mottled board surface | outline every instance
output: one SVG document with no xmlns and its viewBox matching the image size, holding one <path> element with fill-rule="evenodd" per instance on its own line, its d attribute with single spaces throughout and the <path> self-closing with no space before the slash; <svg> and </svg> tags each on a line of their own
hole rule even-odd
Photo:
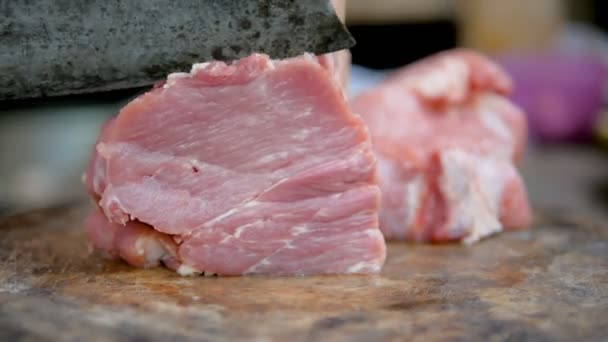
<svg viewBox="0 0 608 342">
<path fill-rule="evenodd" d="M 501 234 L 472 247 L 456 245 L 416 246 L 395 243 L 389 245 L 388 260 L 380 276 L 263 277 L 180 277 L 165 269 L 137 270 L 117 261 L 107 261 L 89 254 L 80 223 L 88 207 L 77 205 L 26 213 L 0 221 L 0 340 L 72 340 L 77 341 L 168 340 L 280 340 L 301 341 L 350 340 L 358 341 L 391 340 L 481 340 L 486 341 L 523 340 L 540 341 L 605 340 L 608 336 L 608 227 L 588 212 L 551 209 L 551 200 L 547 200 L 546 209 L 538 211 L 536 224 L 531 231 Z M 563 155 L 547 153 L 542 159 L 553 163 Z M 534 189 L 544 188 L 531 175 Z M 532 167 L 528 174 L 543 173 Z M 556 170 L 547 178 L 554 182 Z"/>
</svg>

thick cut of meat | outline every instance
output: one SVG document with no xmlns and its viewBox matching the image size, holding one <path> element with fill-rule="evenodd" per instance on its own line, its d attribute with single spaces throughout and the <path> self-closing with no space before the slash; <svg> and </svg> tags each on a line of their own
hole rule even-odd
<svg viewBox="0 0 608 342">
<path fill-rule="evenodd" d="M 504 97 L 511 89 L 510 79 L 493 63 L 480 55 L 467 50 L 454 50 L 437 55 L 397 71 L 377 87 L 362 93 L 352 100 L 352 109 L 362 116 L 369 126 L 378 160 L 379 180 L 382 193 L 380 221 L 382 230 L 387 238 L 427 241 L 461 240 L 465 242 L 474 242 L 503 228 L 526 228 L 530 222 L 530 213 L 525 189 L 514 165 L 521 157 L 526 143 L 526 121 L 521 111 Z"/>
<path fill-rule="evenodd" d="M 350 112 L 338 83 L 313 55 L 275 62 L 256 54 L 230 64 L 215 62 L 194 65 L 191 72 L 170 75 L 166 82 L 134 100 L 121 110 L 117 117 L 103 127 L 84 180 L 99 207 L 86 221 L 88 236 L 94 246 L 112 256 L 119 256 L 133 265 L 145 267 L 163 263 L 181 273 L 206 272 L 226 275 L 253 274 L 377 273 L 385 259 L 384 239 L 378 227 L 377 216 L 379 196 L 375 170 L 375 159 L 367 129 L 360 117 Z"/>
</svg>

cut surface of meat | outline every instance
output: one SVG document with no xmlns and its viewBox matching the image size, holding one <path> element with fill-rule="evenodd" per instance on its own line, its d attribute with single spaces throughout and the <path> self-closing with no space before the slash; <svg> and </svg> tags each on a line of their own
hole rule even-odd
<svg viewBox="0 0 608 342">
<path fill-rule="evenodd" d="M 110 255 L 117 255 L 136 266 L 145 267 L 163 263 L 181 273 L 206 272 L 228 275 L 258 274 L 377 273 L 385 260 L 385 245 L 377 220 L 379 193 L 376 177 L 375 159 L 367 129 L 360 117 L 350 112 L 337 79 L 323 66 L 319 57 L 307 56 L 274 62 L 264 55 L 255 54 L 230 64 L 215 62 L 194 65 L 191 72 L 171 74 L 165 82 L 132 101 L 110 122 L 103 127 L 84 180 L 99 208 L 86 222 L 89 239 L 94 246 Z M 132 251 L 139 241 L 140 253 Z"/>
<path fill-rule="evenodd" d="M 361 93 L 350 102 L 353 110 L 364 118 L 369 127 L 378 161 L 379 182 L 382 193 L 380 220 L 382 230 L 387 238 L 437 242 L 455 240 L 471 243 L 505 228 L 524 228 L 530 224 L 531 216 L 524 185 L 514 165 L 521 159 L 526 141 L 526 121 L 520 110 L 505 98 L 511 88 L 510 79 L 493 63 L 479 54 L 460 49 L 438 54 L 397 71 L 378 86 Z"/>
<path fill-rule="evenodd" d="M 105 173 L 106 166 L 105 159 L 102 158 L 97 151 L 97 145 L 102 142 L 106 141 L 109 137 L 114 121 L 113 117 L 102 125 L 100 134 L 94 146 L 88 168 L 83 175 L 82 180 L 86 187 L 88 194 L 96 201 L 100 199 L 100 194 L 102 194 L 106 186 L 106 177 Z"/>
</svg>

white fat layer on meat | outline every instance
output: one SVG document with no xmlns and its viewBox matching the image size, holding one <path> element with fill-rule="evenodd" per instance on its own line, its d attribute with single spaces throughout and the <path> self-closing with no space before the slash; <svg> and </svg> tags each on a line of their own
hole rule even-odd
<svg viewBox="0 0 608 342">
<path fill-rule="evenodd" d="M 488 110 L 484 110 L 479 114 L 482 122 L 487 128 L 491 130 L 497 135 L 506 140 L 512 140 L 513 138 L 510 131 L 508 127 L 502 119 L 497 113 Z"/>
<path fill-rule="evenodd" d="M 305 129 L 302 129 L 293 134 L 292 133 L 292 138 L 297 141 L 301 141 L 300 142 L 305 140 L 309 137 L 313 130 L 304 128 Z"/>
<path fill-rule="evenodd" d="M 362 261 L 348 267 L 345 273 L 360 273 L 364 271 L 368 272 L 375 273 L 379 271 L 380 267 L 378 262 L 364 262 Z"/>
<path fill-rule="evenodd" d="M 247 208 L 255 206 L 259 204 L 260 202 L 253 200 L 251 201 L 250 201 L 244 204 L 243 207 Z"/>
<path fill-rule="evenodd" d="M 412 79 L 418 81 L 413 85 L 425 96 L 431 98 L 441 98 L 444 94 L 453 92 L 454 90 L 458 90 L 457 96 L 454 96 L 460 99 L 464 97 L 464 93 L 467 89 L 462 86 L 462 80 L 468 80 L 470 71 L 464 61 L 457 59 L 445 59 L 435 68 L 431 71 L 424 74 L 424 77 L 416 78 Z"/>
<path fill-rule="evenodd" d="M 193 64 L 190 72 L 190 76 L 195 74 L 199 71 L 203 69 L 219 68 L 223 68 L 227 67 L 225 63 L 217 61 L 211 61 L 213 62 L 209 62 L 197 63 Z M 274 70 L 275 66 L 274 62 L 271 60 L 266 60 L 265 67 L 266 68 L 270 70 Z M 230 63 L 226 64 L 229 65 L 230 65 Z"/>
<path fill-rule="evenodd" d="M 420 204 L 421 193 L 423 189 L 424 182 L 423 181 L 423 176 L 417 176 L 406 185 L 405 197 L 405 206 L 407 211 L 406 215 L 407 219 L 405 226 L 406 228 L 411 227 L 415 219 L 418 210 L 421 203 Z"/>
<path fill-rule="evenodd" d="M 284 245 L 271 254 L 265 257 L 245 271 L 244 274 L 249 274 L 257 272 L 259 269 L 271 264 L 270 259 L 276 255 L 287 249 L 296 249 L 297 247 L 292 244 L 293 238 L 288 240 L 284 240 Z M 377 272 L 380 270 L 381 262 L 359 262 L 351 266 L 346 271 L 346 273 L 359 273 L 363 271 Z M 359 232 L 359 234 L 366 235 L 372 238 L 376 238 L 383 239 L 382 234 L 378 228 L 369 228 Z M 319 238 L 317 239 L 311 239 L 319 242 L 324 241 L 324 238 Z M 293 230 L 299 226 L 294 226 Z"/>
<path fill-rule="evenodd" d="M 105 159 L 109 159 L 110 155 L 110 147 L 106 144 L 102 142 L 101 142 L 97 144 L 95 148 L 98 154 Z"/>
<path fill-rule="evenodd" d="M 144 251 L 143 251 L 145 258 L 145 265 L 148 267 L 152 266 L 156 266 L 163 257 L 165 255 L 165 251 L 163 247 L 156 241 L 145 237 L 142 237 L 137 240 L 136 245 L 140 243 L 144 245 Z M 136 247 L 137 249 L 141 247 Z"/>
<path fill-rule="evenodd" d="M 261 266 L 265 266 L 270 265 L 270 261 L 266 259 L 263 260 L 257 265 Z M 285 247 L 287 246 L 286 244 Z"/>
<path fill-rule="evenodd" d="M 268 193 L 272 191 L 279 186 L 286 182 L 290 180 L 290 178 L 286 177 L 285 177 L 274 184 L 257 195 L 256 197 Z M 252 200 L 243 205 L 246 207 L 250 207 L 259 204 L 260 202 L 253 200 Z"/>
<path fill-rule="evenodd" d="M 382 107 L 386 107 L 391 108 L 397 106 L 403 108 L 416 108 L 418 104 L 418 99 L 414 97 L 410 96 L 405 96 L 403 89 L 396 87 L 389 87 L 380 93 L 380 98 L 377 100 L 382 101 Z M 378 121 L 382 123 L 385 123 L 387 127 L 394 127 L 390 121 Z M 402 126 L 397 128 L 402 129 Z"/>
<path fill-rule="evenodd" d="M 104 164 L 100 164 L 100 160 L 96 160 L 94 165 L 94 169 L 92 182 L 93 190 L 98 193 L 102 193 L 102 188 L 101 184 L 104 179 L 105 175 L 105 170 L 100 170 L 100 167 Z M 98 151 L 99 156 L 107 160 L 109 152 L 107 147 L 108 146 L 100 142 L 96 147 L 97 153 Z M 86 179 L 86 172 L 85 175 L 85 181 Z"/>
<path fill-rule="evenodd" d="M 164 85 L 163 84 L 163 89 L 167 89 L 174 85 L 175 85 L 178 79 L 191 77 L 189 73 L 178 72 L 176 73 L 169 74 Z"/>
<path fill-rule="evenodd" d="M 498 213 L 500 198 L 505 181 L 501 163 L 491 157 L 482 157 L 473 155 L 458 149 L 452 149 L 441 152 L 442 175 L 440 181 L 441 190 L 452 211 L 449 216 L 453 219 L 448 223 L 447 231 L 452 231 L 454 235 L 460 235 L 464 230 L 469 232 L 463 240 L 465 244 L 473 243 L 486 236 L 493 234 L 502 230 L 502 226 L 498 219 Z"/>
<path fill-rule="evenodd" d="M 297 225 L 291 228 L 291 233 L 295 236 L 297 236 L 310 232 L 310 231 L 309 227 L 305 224 L 301 224 L 303 225 Z"/>
<path fill-rule="evenodd" d="M 503 121 L 502 117 L 498 114 L 501 110 L 501 107 L 505 107 L 505 99 L 501 96 L 495 94 L 487 93 L 477 98 L 476 105 L 477 109 L 476 111 L 480 117 L 481 122 L 489 129 L 493 131 L 498 136 L 510 142 L 514 140 L 512 133 L 507 124 Z M 502 109 L 505 111 L 508 109 Z"/>
<path fill-rule="evenodd" d="M 182 276 L 200 275 L 204 271 L 201 271 L 192 266 L 187 265 L 185 264 L 181 264 L 178 268 L 176 272 Z"/>
<path fill-rule="evenodd" d="M 241 234 L 247 229 L 253 227 L 257 225 L 263 224 L 262 220 L 258 220 L 251 223 L 237 227 L 233 235 L 236 238 L 240 238 Z"/>
<path fill-rule="evenodd" d="M 367 229 L 362 231 L 361 234 L 363 234 L 373 238 L 382 237 L 382 235 L 379 229 L 375 228 L 369 228 Z"/>
<path fill-rule="evenodd" d="M 220 244 L 226 243 L 230 241 L 233 238 L 240 238 L 241 234 L 247 229 L 257 226 L 259 226 L 263 225 L 263 221 L 261 220 L 257 220 L 250 223 L 240 226 L 236 228 L 233 234 L 229 234 L 224 237 L 220 242 Z"/>
<path fill-rule="evenodd" d="M 190 74 L 195 74 L 200 70 L 207 68 L 211 63 L 212 62 L 205 62 L 201 63 L 197 63 L 193 64 L 191 69 Z"/>
<path fill-rule="evenodd" d="M 125 225 L 131 215 L 127 215 L 124 207 L 118 198 L 118 197 L 113 194 L 113 189 L 112 185 L 108 185 L 104 191 L 101 199 L 99 203 L 103 211 L 105 216 L 115 222 Z"/>
<path fill-rule="evenodd" d="M 489 129 L 497 136 L 505 140 L 504 148 L 498 152 L 494 146 L 493 151 L 494 155 L 502 154 L 507 157 L 512 155 L 516 137 L 513 134 L 508 125 L 499 114 L 500 107 L 506 106 L 504 97 L 494 94 L 485 94 L 477 99 L 477 112 L 482 123 L 485 127 Z M 502 109 L 506 111 L 508 109 Z"/>
<path fill-rule="evenodd" d="M 98 193 L 100 193 L 102 190 L 102 185 L 101 187 L 102 179 L 101 172 L 97 171 L 95 173 L 94 171 L 93 182 L 93 190 Z"/>
<path fill-rule="evenodd" d="M 302 53 L 302 58 L 309 61 L 317 63 L 319 62 L 318 58 L 316 55 L 309 53 L 304 53 L 303 55 Z M 328 2 L 328 7 L 332 9 L 333 9 L 333 5 L 330 5 L 332 4 Z"/>
<path fill-rule="evenodd" d="M 240 236 L 245 229 L 248 228 L 248 225 L 244 225 L 246 226 L 241 226 L 236 229 L 234 235 L 234 237 L 239 238 L 240 238 Z"/>
<path fill-rule="evenodd" d="M 145 253 L 145 242 L 143 238 L 139 238 L 138 240 L 137 238 L 135 245 L 135 249 L 136 255 L 141 256 L 143 256 Z"/>
<path fill-rule="evenodd" d="M 417 212 L 421 204 L 421 194 L 424 189 L 424 176 L 419 174 L 408 179 L 403 190 L 403 204 L 399 206 L 399 217 L 405 217 L 405 222 L 399 223 L 398 228 L 393 228 L 393 233 L 399 236 L 404 236 L 407 229 L 413 225 Z M 402 170 L 413 168 L 411 164 L 405 162 L 400 165 L 378 154 L 377 161 L 378 178 L 383 183 L 380 187 L 391 186 L 396 183 L 403 183 L 401 176 Z M 388 191 L 382 195 L 388 196 Z M 381 206 L 381 211 L 383 210 L 384 206 Z"/>
<path fill-rule="evenodd" d="M 263 259 L 256 264 L 251 267 L 246 271 L 243 273 L 246 274 L 255 273 L 258 269 L 262 268 L 262 267 L 270 265 L 270 261 L 267 259 L 270 257 L 267 257 Z M 285 248 L 284 246 L 281 250 Z"/>
<path fill-rule="evenodd" d="M 508 173 L 506 168 L 511 166 L 507 156 L 505 159 L 495 159 L 491 158 L 479 162 L 476 169 L 481 191 L 484 196 L 488 199 L 487 203 L 490 205 L 490 209 L 498 216 L 500 208 L 501 199 L 503 194 L 503 191 L 507 181 L 507 177 Z"/>
<path fill-rule="evenodd" d="M 325 209 L 327 208 L 321 208 L 321 209 L 317 211 L 317 213 L 313 216 L 317 218 L 322 218 L 331 217 L 332 213 L 331 211 L 327 210 Z"/>
<path fill-rule="evenodd" d="M 282 151 L 270 154 L 269 154 L 262 157 L 258 160 L 259 162 L 264 164 L 273 162 L 277 160 L 283 159 L 289 156 L 290 152 L 288 151 Z"/>
<path fill-rule="evenodd" d="M 313 107 L 308 107 L 307 109 L 303 110 L 295 115 L 294 119 L 303 118 L 310 116 L 313 112 L 314 112 Z"/>
<path fill-rule="evenodd" d="M 227 211 L 220 215 L 205 223 L 202 227 L 204 228 L 208 228 L 228 217 L 233 215 L 239 211 L 239 210 L 238 206 Z"/>
<path fill-rule="evenodd" d="M 348 162 L 353 165 L 350 167 L 356 168 L 359 173 L 364 173 L 369 172 L 376 167 L 373 163 L 366 162 L 371 158 L 375 158 L 374 156 L 370 156 L 372 152 L 368 148 L 363 149 L 359 148 L 356 152 L 349 157 Z"/>
<path fill-rule="evenodd" d="M 285 250 L 286 249 L 295 249 L 296 247 L 290 243 L 293 241 L 291 239 L 289 240 L 283 240 L 284 244 L 284 245 L 271 254 L 261 259 L 258 263 L 253 265 L 247 269 L 244 273 L 244 274 L 248 274 L 255 273 L 262 267 L 270 265 L 271 263 L 269 259 Z"/>
</svg>

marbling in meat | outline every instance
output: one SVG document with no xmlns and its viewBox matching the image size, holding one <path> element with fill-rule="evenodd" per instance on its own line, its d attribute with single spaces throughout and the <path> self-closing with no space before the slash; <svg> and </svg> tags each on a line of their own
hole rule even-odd
<svg viewBox="0 0 608 342">
<path fill-rule="evenodd" d="M 461 240 L 465 242 L 473 242 L 504 228 L 524 228 L 530 224 L 530 211 L 524 186 L 514 165 L 521 157 L 526 143 L 526 123 L 521 111 L 505 98 L 511 87 L 510 79 L 493 63 L 484 57 L 468 50 L 454 50 L 437 55 L 397 71 L 379 86 L 358 95 L 351 102 L 353 110 L 364 118 L 369 127 L 378 160 L 379 181 L 382 193 L 380 221 L 382 230 L 387 238 L 427 241 Z"/>
<path fill-rule="evenodd" d="M 254 274 L 377 273 L 385 260 L 385 245 L 377 220 L 379 193 L 376 178 L 375 159 L 367 129 L 361 118 L 350 111 L 338 82 L 320 63 L 318 57 L 306 56 L 280 61 L 270 61 L 267 56 L 256 54 L 230 64 L 215 62 L 194 65 L 191 72 L 171 74 L 165 83 L 132 101 L 110 122 L 103 128 L 84 181 L 99 207 L 86 221 L 88 237 L 95 247 L 137 266 L 152 266 L 161 262 L 181 273 L 205 272 L 229 275 Z"/>
</svg>

